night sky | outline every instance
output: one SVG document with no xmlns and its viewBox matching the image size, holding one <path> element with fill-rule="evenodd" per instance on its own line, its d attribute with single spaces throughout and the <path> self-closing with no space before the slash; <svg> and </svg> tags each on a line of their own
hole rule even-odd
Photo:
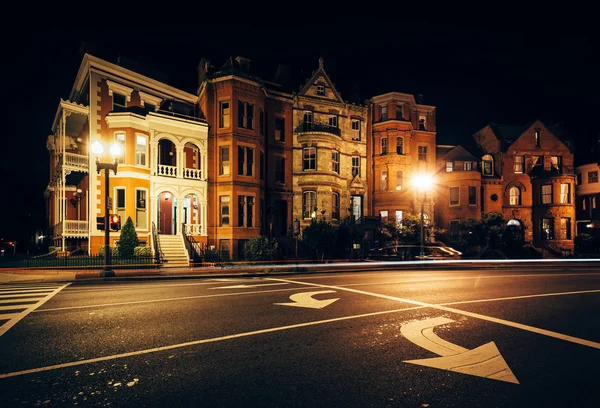
<svg viewBox="0 0 600 408">
<path fill-rule="evenodd" d="M 116 26 L 92 31 L 83 28 L 63 29 L 25 28 L 4 37 L 3 88 L 5 93 L 3 146 L 0 152 L 4 196 L 1 201 L 0 238 L 24 241 L 35 229 L 44 227 L 43 193 L 49 181 L 49 156 L 45 145 L 60 98 L 67 99 L 81 61 L 80 48 L 83 42 L 96 50 L 95 55 L 115 63 L 119 55 L 162 73 L 169 84 L 194 94 L 197 88 L 197 66 L 201 57 L 208 58 L 217 69 L 230 57 L 243 56 L 252 60 L 251 71 L 265 79 L 271 79 L 279 64 L 289 65 L 294 81 L 291 91 L 297 91 L 318 66 L 318 58 L 323 56 L 325 69 L 345 100 L 361 104 L 371 96 L 392 91 L 423 95 L 425 104 L 437 106 L 437 144 L 470 143 L 472 134 L 490 123 L 524 125 L 536 119 L 549 123 L 561 122 L 575 143 L 577 162 L 589 161 L 600 137 L 598 126 L 600 85 L 599 41 L 595 36 L 595 25 L 534 23 L 508 24 L 444 24 L 419 21 L 384 21 L 353 17 L 339 17 L 321 25 L 245 24 L 186 26 L 161 25 L 155 30 L 123 30 Z"/>
</svg>

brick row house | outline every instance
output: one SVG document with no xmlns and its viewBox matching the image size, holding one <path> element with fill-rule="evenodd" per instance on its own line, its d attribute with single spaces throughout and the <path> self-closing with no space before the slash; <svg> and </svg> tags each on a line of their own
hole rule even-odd
<svg viewBox="0 0 600 408">
<path fill-rule="evenodd" d="M 374 96 L 361 105 L 344 100 L 324 68 L 324 60 L 295 92 L 285 84 L 285 69 L 272 81 L 251 74 L 250 60 L 242 57 L 230 58 L 217 68 L 204 58 L 199 61 L 197 93 L 192 94 L 173 87 L 157 73 L 142 74 L 143 70 L 124 59 L 115 64 L 85 53 L 68 100 L 61 99 L 47 144 L 50 156 L 50 180 L 46 191 L 48 228 L 55 244 L 63 252 L 80 248 L 96 255 L 105 240 L 97 219 L 104 216 L 105 181 L 90 150 L 91 142 L 120 143 L 125 153 L 117 159 L 117 173 L 110 173 L 109 212 L 120 215 L 123 224 L 131 216 L 140 240 L 173 264 L 188 263 L 186 243 L 215 248 L 223 258 L 242 259 L 247 240 L 260 236 L 276 238 L 288 254 L 293 254 L 293 224 L 297 220 L 302 229 L 314 219 L 324 218 L 336 225 L 348 217 L 359 223 L 372 216 L 401 222 L 404 213 L 423 213 L 425 217 L 454 234 L 459 221 L 495 210 L 523 227 L 526 240 L 536 246 L 551 241 L 560 249 L 573 250 L 574 202 L 573 154 L 557 133 L 539 121 L 515 134 L 491 125 L 473 135 L 478 146 L 475 152 L 460 146 L 436 146 L 436 107 L 422 103 L 422 96 L 392 92 Z M 435 188 L 423 195 L 411 182 L 415 175 L 435 175 Z M 120 232 L 110 232 L 111 245 L 116 245 Z M 185 255 L 167 254 L 176 245 Z M 101 162 L 113 160 L 105 154 Z"/>
</svg>

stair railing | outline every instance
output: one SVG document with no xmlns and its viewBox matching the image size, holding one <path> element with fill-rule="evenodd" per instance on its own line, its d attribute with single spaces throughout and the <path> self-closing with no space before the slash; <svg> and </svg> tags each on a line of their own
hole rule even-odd
<svg viewBox="0 0 600 408">
<path fill-rule="evenodd" d="M 181 231 L 188 255 L 190 260 L 194 262 L 202 262 L 202 257 L 199 252 L 199 247 L 200 243 L 198 243 L 192 235 L 187 233 L 186 223 L 182 223 Z"/>
<path fill-rule="evenodd" d="M 152 236 L 154 251 L 154 260 L 156 264 L 162 264 L 163 262 L 163 255 L 160 246 L 160 242 L 158 236 L 156 225 L 153 221 L 152 224 Z"/>
</svg>

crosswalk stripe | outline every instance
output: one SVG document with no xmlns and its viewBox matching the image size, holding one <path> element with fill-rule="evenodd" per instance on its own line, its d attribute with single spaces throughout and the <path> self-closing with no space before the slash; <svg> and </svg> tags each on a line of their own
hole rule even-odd
<svg viewBox="0 0 600 408">
<path fill-rule="evenodd" d="M 14 303 L 37 302 L 39 299 L 39 297 L 35 297 L 31 298 L 26 298 L 12 299 L 8 299 L 0 300 L 0 304 Z"/>
<path fill-rule="evenodd" d="M 69 283 L 63 285 L 55 286 L 53 291 L 41 293 L 33 293 L 10 295 L 1 296 L 5 301 L 0 300 L 0 301 L 8 306 L 2 306 L 2 310 L 10 310 L 11 307 L 16 310 L 21 309 L 26 309 L 18 313 L 12 313 L 0 314 L 0 320 L 8 320 L 0 326 L 0 337 L 18 322 L 34 310 L 42 305 L 63 289 L 70 285 Z M 31 303 L 15 305 L 15 303 L 22 303 L 26 297 Z M 12 298 L 12 300 L 8 302 L 8 298 Z M 7 305 L 12 302 L 14 305 Z M 31 297 L 37 295 L 37 297 Z"/>
<path fill-rule="evenodd" d="M 23 289 L 8 291 L 4 290 L 0 290 L 0 295 L 4 294 L 17 293 L 36 293 L 47 292 L 51 292 L 55 289 L 51 288 L 47 288 L 49 289 L 37 289 L 27 290 Z"/>
</svg>

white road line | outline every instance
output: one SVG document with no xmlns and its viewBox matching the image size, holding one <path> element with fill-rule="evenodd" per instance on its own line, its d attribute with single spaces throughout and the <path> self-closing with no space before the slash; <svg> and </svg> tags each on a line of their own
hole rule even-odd
<svg viewBox="0 0 600 408">
<path fill-rule="evenodd" d="M 28 305 L 27 309 L 10 317 L 10 320 L 3 324 L 0 328 L 0 337 L 4 334 L 18 322 L 34 310 L 42 305 L 63 289 L 72 283 L 68 283 L 63 285 L 59 286 L 52 292 L 46 295 L 42 298 L 37 298 L 38 301 L 34 304 Z M 16 301 L 20 301 L 18 298 Z M 26 296 L 31 296 L 30 294 Z"/>
<path fill-rule="evenodd" d="M 14 298 L 36 296 L 34 295 L 40 296 L 44 294 L 28 293 L 26 294 L 16 294 L 12 295 L 10 294 L 0 295 L 0 299 L 5 299 Z M 54 292 L 55 291 L 50 291 L 52 292 L 48 292 L 45 294 L 50 294 Z"/>
<path fill-rule="evenodd" d="M 276 281 L 287 282 L 291 283 L 302 284 L 313 287 L 318 287 L 352 292 L 369 296 L 377 297 L 389 300 L 407 303 L 436 309 L 463 315 L 504 325 L 562 340 L 598 349 L 600 349 L 600 343 L 563 334 L 539 328 L 506 320 L 452 308 L 440 305 L 386 295 L 331 285 L 324 285 L 306 282 L 295 281 L 283 279 L 267 278 Z"/>
<path fill-rule="evenodd" d="M 0 290 L 0 295 L 8 294 L 13 293 L 33 293 L 51 292 L 55 289 L 53 288 L 50 288 L 46 289 L 35 289 L 27 290 L 23 289 L 13 290 Z"/>
<path fill-rule="evenodd" d="M 14 305 L 4 306 L 0 306 L 0 310 L 10 310 L 21 309 L 25 309 L 29 306 L 26 304 L 23 304 L 19 305 Z"/>
<path fill-rule="evenodd" d="M 291 288 L 271 290 L 257 291 L 226 293 L 207 295 L 201 295 L 171 298 L 155 299 L 135 301 L 103 304 L 87 305 L 76 306 L 56 308 L 42 309 L 35 310 L 35 312 L 45 312 L 67 310 L 114 306 L 131 305 L 149 303 L 170 301 L 187 300 L 206 298 L 241 295 L 258 294 L 278 292 L 282 291 L 305 290 L 309 288 Z"/>
<path fill-rule="evenodd" d="M 0 300 L 0 304 L 4 304 L 11 303 L 11 304 L 18 303 L 30 302 L 35 301 L 36 303 L 39 299 L 39 295 L 38 297 L 28 298 L 8 299 Z"/>
<path fill-rule="evenodd" d="M 574 291 L 568 292 L 559 292 L 543 294 L 525 295 L 497 298 L 484 299 L 463 301 L 452 302 L 437 304 L 443 306 L 474 303 L 489 302 L 509 300 L 514 300 L 531 298 L 544 297 L 556 296 L 569 295 L 574 295 L 592 293 L 600 293 L 600 288 L 595 290 Z"/>
<path fill-rule="evenodd" d="M 83 360 L 42 367 L 19 371 L 0 374 L 0 379 L 47 371 L 116 359 L 141 355 L 186 347 L 215 342 L 269 333 L 329 323 L 360 318 L 420 309 L 424 308 L 421 306 L 375 312 L 358 315 L 335 318 L 317 321 L 296 324 L 265 329 L 199 340 L 142 350 Z"/>
<path fill-rule="evenodd" d="M 171 287 L 192 286 L 198 286 L 215 285 L 216 282 L 212 281 L 207 281 L 203 282 L 194 283 L 176 284 L 148 284 L 140 285 L 140 283 L 132 285 L 108 286 L 104 286 L 101 288 L 90 288 L 88 289 L 77 286 L 69 288 L 64 293 L 70 294 L 75 293 L 83 293 L 101 291 L 105 292 L 106 291 L 134 290 L 145 290 L 165 288 Z"/>
</svg>

